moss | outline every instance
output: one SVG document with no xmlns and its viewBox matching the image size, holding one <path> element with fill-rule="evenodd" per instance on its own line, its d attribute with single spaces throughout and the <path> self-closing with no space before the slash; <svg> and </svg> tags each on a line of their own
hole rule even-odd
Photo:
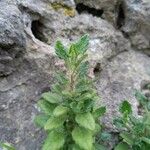
<svg viewBox="0 0 150 150">
<path fill-rule="evenodd" d="M 76 16 L 75 15 L 75 9 L 64 4 L 54 2 L 54 3 L 51 4 L 52 8 L 57 11 L 61 9 L 63 10 L 64 14 L 64 15 L 72 17 Z"/>
</svg>

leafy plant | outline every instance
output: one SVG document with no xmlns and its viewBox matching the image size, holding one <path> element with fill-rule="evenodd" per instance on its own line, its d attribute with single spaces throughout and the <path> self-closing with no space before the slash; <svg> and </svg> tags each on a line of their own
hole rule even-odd
<svg viewBox="0 0 150 150">
<path fill-rule="evenodd" d="M 95 137 L 96 133 L 100 131 L 101 127 L 98 122 L 99 117 L 103 115 L 106 111 L 105 107 L 98 107 L 96 102 L 99 98 L 95 89 L 94 90 L 93 81 L 88 76 L 88 65 L 87 56 L 88 56 L 86 52 L 88 48 L 89 40 L 89 36 L 85 35 L 80 38 L 80 40 L 74 43 L 67 49 L 60 41 L 57 41 L 55 47 L 55 51 L 58 57 L 63 60 L 66 68 L 66 73 L 62 72 L 56 74 L 57 83 L 54 84 L 51 91 L 42 94 L 41 98 L 38 103 L 41 110 L 41 114 L 35 117 L 35 123 L 39 126 L 45 129 L 48 135 L 41 150 L 95 150 L 97 146 L 95 143 Z"/>
<path fill-rule="evenodd" d="M 2 150 L 15 150 L 15 149 L 11 144 L 7 143 L 1 143 L 0 141 L 0 148 L 2 148 Z"/>
<path fill-rule="evenodd" d="M 150 148 L 150 100 L 141 93 L 138 91 L 137 90 L 135 95 L 136 97 L 143 109 L 143 112 L 142 116 L 138 117 L 133 115 L 131 105 L 128 101 L 124 101 L 120 106 L 119 112 L 120 110 L 121 115 L 120 117 L 114 120 L 114 124 L 115 124 L 117 128 L 122 129 L 122 131 L 120 134 L 120 136 L 122 140 L 116 147 L 115 150 L 149 150 Z"/>
</svg>

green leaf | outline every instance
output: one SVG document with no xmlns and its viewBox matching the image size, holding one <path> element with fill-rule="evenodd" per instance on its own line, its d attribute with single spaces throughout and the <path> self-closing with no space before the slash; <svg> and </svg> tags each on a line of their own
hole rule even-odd
<svg viewBox="0 0 150 150">
<path fill-rule="evenodd" d="M 115 118 L 113 121 L 113 123 L 116 127 L 120 129 L 125 127 L 125 125 L 122 119 L 120 118 Z"/>
<path fill-rule="evenodd" d="M 54 109 L 55 109 L 56 105 L 52 104 L 47 101 L 43 100 L 39 100 L 37 105 L 39 106 L 42 111 L 43 112 L 50 115 L 52 114 Z"/>
<path fill-rule="evenodd" d="M 93 112 L 93 115 L 95 119 L 96 119 L 104 115 L 106 111 L 106 107 L 101 107 L 97 109 Z"/>
<path fill-rule="evenodd" d="M 57 94 L 49 92 L 45 92 L 47 93 L 42 94 L 42 98 L 46 100 L 51 103 L 60 103 L 62 100 L 62 98 Z"/>
<path fill-rule="evenodd" d="M 59 150 L 62 146 L 63 148 L 64 142 L 65 144 L 65 139 L 63 133 L 57 132 L 58 131 L 54 131 L 50 132 L 46 140 L 45 140 L 44 144 L 42 148 L 42 150 Z"/>
<path fill-rule="evenodd" d="M 1 143 L 0 141 L 0 148 L 3 148 L 3 150 L 15 150 L 15 149 L 11 144 L 7 143 Z"/>
<path fill-rule="evenodd" d="M 136 91 L 135 96 L 136 98 L 142 106 L 145 106 L 147 104 L 148 100 L 148 98 L 140 92 L 137 90 Z"/>
<path fill-rule="evenodd" d="M 91 113 L 87 112 L 89 113 L 77 114 L 75 119 L 78 124 L 83 127 L 87 129 L 94 130 L 95 128 L 95 121 Z"/>
<path fill-rule="evenodd" d="M 76 144 L 78 144 L 81 149 L 87 150 L 91 150 L 93 146 L 93 140 L 92 133 L 90 131 L 80 127 L 75 127 L 75 128 L 72 133 L 73 140 L 74 140 Z"/>
<path fill-rule="evenodd" d="M 67 113 L 68 112 L 68 108 L 63 106 L 57 106 L 54 110 L 53 115 L 57 117 L 60 116 L 61 116 Z"/>
<path fill-rule="evenodd" d="M 105 131 L 104 130 L 101 134 L 101 140 L 106 141 L 111 140 L 111 136 L 112 138 L 111 134 Z"/>
<path fill-rule="evenodd" d="M 107 150 L 107 148 L 102 145 L 99 144 L 95 144 L 95 150 Z"/>
<path fill-rule="evenodd" d="M 133 141 L 132 135 L 126 132 L 122 133 L 120 135 L 123 139 L 123 141 L 127 143 L 129 145 L 133 145 L 134 143 L 134 139 Z"/>
<path fill-rule="evenodd" d="M 79 75 L 79 77 L 82 77 L 87 75 L 88 70 L 89 66 L 89 62 L 87 61 L 82 63 L 81 63 L 77 71 Z"/>
<path fill-rule="evenodd" d="M 80 39 L 76 44 L 75 42 L 75 47 L 77 51 L 79 54 L 84 53 L 85 53 L 88 48 L 89 44 L 89 36 L 87 35 L 85 35 L 80 38 Z"/>
<path fill-rule="evenodd" d="M 132 113 L 132 109 L 131 104 L 127 101 L 123 101 L 120 106 L 119 111 L 124 114 L 124 113 L 131 114 Z"/>
<path fill-rule="evenodd" d="M 66 49 L 61 42 L 62 41 L 57 41 L 55 47 L 55 52 L 60 59 L 62 59 L 66 60 L 68 57 L 67 50 Z"/>
<path fill-rule="evenodd" d="M 128 144 L 124 143 L 125 142 L 120 142 L 115 148 L 114 150 L 129 150 L 129 148 Z"/>
<path fill-rule="evenodd" d="M 142 137 L 141 140 L 146 143 L 150 145 L 150 138 Z"/>
<path fill-rule="evenodd" d="M 37 126 L 41 127 L 45 127 L 44 126 L 50 117 L 51 116 L 46 115 L 42 114 L 44 115 L 37 115 L 34 120 L 34 122 Z"/>
<path fill-rule="evenodd" d="M 74 144 L 72 148 L 72 150 L 82 150 L 78 145 Z"/>
<path fill-rule="evenodd" d="M 45 130 L 51 130 L 59 127 L 62 126 L 65 120 L 65 119 L 64 115 L 62 118 L 62 116 L 60 117 L 51 117 L 47 122 L 44 127 Z"/>
</svg>

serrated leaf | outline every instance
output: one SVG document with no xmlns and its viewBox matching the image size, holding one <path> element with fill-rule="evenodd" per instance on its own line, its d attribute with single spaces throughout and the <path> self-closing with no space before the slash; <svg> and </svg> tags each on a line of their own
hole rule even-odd
<svg viewBox="0 0 150 150">
<path fill-rule="evenodd" d="M 77 114 L 75 119 L 78 124 L 83 127 L 90 130 L 94 130 L 95 128 L 95 121 L 91 113 L 87 112 L 89 113 Z"/>
<path fill-rule="evenodd" d="M 52 114 L 54 109 L 55 109 L 56 105 L 52 104 L 45 100 L 39 100 L 37 106 L 38 104 L 38 108 L 39 106 L 42 111 L 43 112 L 50 115 Z"/>
<path fill-rule="evenodd" d="M 44 126 L 50 117 L 51 116 L 46 115 L 42 114 L 44 115 L 37 115 L 34 120 L 34 122 L 37 126 L 41 127 L 45 127 Z"/>
<path fill-rule="evenodd" d="M 57 132 L 58 131 L 53 131 L 51 132 L 50 132 L 44 143 L 43 148 L 42 146 L 42 150 L 59 150 L 62 146 L 63 148 L 64 142 L 65 144 L 65 139 L 63 133 Z"/>
<path fill-rule="evenodd" d="M 49 92 L 45 92 L 47 93 L 42 94 L 42 98 L 47 101 L 54 104 L 56 103 L 60 103 L 62 100 L 62 98 L 57 94 Z"/>
<path fill-rule="evenodd" d="M 124 113 L 131 114 L 132 113 L 132 109 L 131 104 L 127 101 L 123 101 L 120 106 L 119 111 L 124 114 Z"/>
<path fill-rule="evenodd" d="M 83 53 L 81 54 L 85 53 L 88 48 L 89 44 L 89 36 L 88 35 L 84 35 L 84 37 L 83 35 L 77 43 L 75 43 L 75 47 L 78 53 L 80 54 Z"/>
<path fill-rule="evenodd" d="M 124 143 L 125 142 L 120 142 L 115 148 L 114 150 L 129 150 L 129 148 L 128 144 Z"/>
<path fill-rule="evenodd" d="M 67 50 L 66 49 L 61 42 L 62 41 L 57 41 L 55 47 L 55 52 L 60 59 L 62 59 L 66 60 L 68 57 Z"/>
<path fill-rule="evenodd" d="M 79 147 L 85 150 L 91 150 L 93 146 L 93 140 L 92 133 L 90 131 L 80 127 L 75 127 L 75 128 L 72 133 L 73 141 L 74 139 L 75 143 L 79 145 Z"/>
<path fill-rule="evenodd" d="M 44 127 L 45 130 L 51 130 L 59 127 L 62 126 L 65 120 L 65 119 L 64 115 L 63 117 L 51 117 L 47 122 Z"/>
<path fill-rule="evenodd" d="M 123 139 L 123 141 L 127 143 L 129 145 L 133 145 L 134 143 L 134 139 L 133 141 L 132 135 L 126 132 L 122 133 L 120 135 Z"/>
<path fill-rule="evenodd" d="M 63 106 L 57 106 L 54 110 L 53 115 L 57 117 L 60 116 L 61 116 L 67 113 L 68 112 L 68 108 Z"/>
<path fill-rule="evenodd" d="M 96 119 L 104 115 L 106 111 L 106 107 L 101 107 L 97 109 L 93 112 L 93 115 L 95 119 Z"/>
</svg>

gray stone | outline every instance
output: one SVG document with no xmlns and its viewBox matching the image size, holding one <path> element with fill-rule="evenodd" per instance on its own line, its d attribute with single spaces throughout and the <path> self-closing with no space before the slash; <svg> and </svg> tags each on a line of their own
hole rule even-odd
<svg viewBox="0 0 150 150">
<path fill-rule="evenodd" d="M 50 90 L 51 86 L 54 81 L 54 74 L 55 70 L 63 70 L 64 66 L 62 62 L 55 57 L 54 50 L 54 44 L 57 39 L 60 39 L 65 45 L 77 39 L 83 34 L 88 33 L 90 37 L 89 55 L 90 69 L 90 76 L 92 77 L 96 76 L 97 80 L 96 85 L 98 92 L 101 97 L 99 104 L 103 104 L 107 106 L 107 112 L 106 116 L 103 120 L 107 127 L 114 132 L 114 128 L 112 125 L 112 120 L 114 115 L 118 115 L 117 111 L 119 103 L 124 99 L 129 99 L 133 106 L 135 115 L 137 112 L 137 102 L 134 97 L 134 88 L 140 89 L 140 86 L 143 80 L 150 81 L 150 70 L 149 66 L 150 62 L 150 58 L 146 55 L 142 53 L 144 51 L 149 51 L 149 15 L 147 11 L 149 7 L 140 2 L 137 3 L 129 1 L 125 3 L 117 1 L 112 1 L 108 0 L 102 1 L 79 1 L 84 4 L 95 9 L 103 9 L 104 11 L 101 17 L 97 17 L 87 12 L 80 14 L 75 10 L 76 6 L 79 2 L 71 0 L 59 1 L 61 0 L 2 0 L 0 3 L 1 7 L 0 14 L 0 136 L 0 141 L 6 141 L 15 145 L 18 150 L 40 150 L 42 141 L 44 137 L 44 132 L 40 129 L 35 127 L 33 121 L 35 116 L 38 112 L 36 105 L 37 101 L 42 93 Z M 118 12 L 121 8 L 126 13 L 126 20 L 120 20 Z M 134 19 L 134 14 L 133 7 L 135 9 L 137 5 L 142 7 L 138 7 L 137 15 Z M 59 10 L 54 7 L 54 3 L 59 5 Z M 144 19 L 140 18 L 140 13 L 143 13 Z M 138 22 L 141 24 L 140 31 L 138 27 Z M 147 5 L 148 1 L 144 0 Z M 143 50 L 140 52 L 137 49 Z"/>
</svg>

